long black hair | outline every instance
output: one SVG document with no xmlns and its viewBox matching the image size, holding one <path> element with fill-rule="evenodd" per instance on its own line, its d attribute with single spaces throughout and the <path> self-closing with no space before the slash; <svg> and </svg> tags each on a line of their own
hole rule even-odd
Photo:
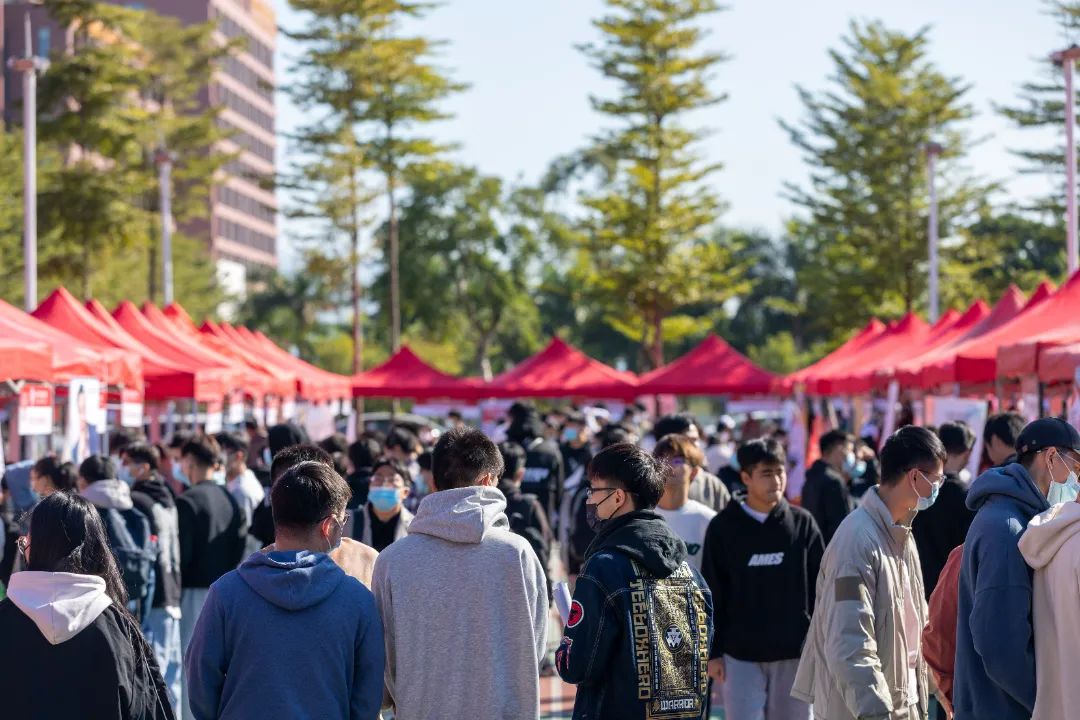
<svg viewBox="0 0 1080 720">
<path fill-rule="evenodd" d="M 41 501 L 32 512 L 30 522 L 30 533 L 31 544 L 27 569 L 32 571 L 63 572 L 102 577 L 106 584 L 106 592 L 118 609 L 126 612 L 127 592 L 114 556 L 111 550 L 103 521 L 94 505 L 78 495 L 64 492 L 51 495 Z"/>
</svg>

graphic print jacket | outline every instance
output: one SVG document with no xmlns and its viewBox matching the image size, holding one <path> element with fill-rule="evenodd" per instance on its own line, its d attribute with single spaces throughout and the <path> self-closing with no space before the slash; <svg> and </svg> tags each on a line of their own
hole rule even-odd
<svg viewBox="0 0 1080 720">
<path fill-rule="evenodd" d="M 578 685 L 573 720 L 660 720 L 699 719 L 704 716 L 708 689 L 707 665 L 712 636 L 712 596 L 702 576 L 685 562 L 686 548 L 656 512 L 636 511 L 607 522 L 590 547 L 576 585 L 570 613 L 556 657 L 557 670 L 564 681 Z"/>
</svg>

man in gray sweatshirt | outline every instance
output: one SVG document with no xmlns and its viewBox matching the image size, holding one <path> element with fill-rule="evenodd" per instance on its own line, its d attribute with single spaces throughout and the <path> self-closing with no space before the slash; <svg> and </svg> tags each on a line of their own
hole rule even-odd
<svg viewBox="0 0 1080 720">
<path fill-rule="evenodd" d="M 460 427 L 443 435 L 433 451 L 432 468 L 435 491 L 423 499 L 409 529 L 409 535 L 386 548 L 375 564 L 373 585 L 384 628 L 386 648 L 385 704 L 394 707 L 396 720 L 426 720 L 470 718 L 517 719 L 539 718 L 539 668 L 545 653 L 548 600 L 544 569 L 527 541 L 510 531 L 504 496 L 495 487 L 504 465 L 497 447 L 478 430 Z"/>
</svg>

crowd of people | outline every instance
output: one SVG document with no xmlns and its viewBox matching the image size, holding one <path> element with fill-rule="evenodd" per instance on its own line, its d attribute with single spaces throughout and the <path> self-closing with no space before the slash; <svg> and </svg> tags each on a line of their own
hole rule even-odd
<svg viewBox="0 0 1080 720">
<path fill-rule="evenodd" d="M 1015 413 L 992 416 L 983 430 L 985 458 L 972 458 L 977 435 L 963 422 L 904 427 L 883 441 L 835 430 L 822 434 L 798 502 L 789 501 L 787 435 L 778 427 L 745 425 L 739 443 L 729 417 L 709 433 L 686 412 L 649 420 L 633 405 L 620 420 L 570 407 L 543 412 L 516 402 L 490 437 L 453 414 L 441 435 L 402 425 L 314 443 L 293 423 L 207 435 L 180 431 L 160 445 L 128 432 L 109 437 L 110 456 L 91 456 L 76 467 L 52 456 L 9 465 L 3 478 L 0 628 L 0 716 L 15 718 L 343 718 L 538 718 L 541 676 L 555 675 L 576 686 L 575 719 L 708 718 L 717 703 L 728 720 L 987 718 L 1061 720 L 1080 704 L 1068 675 L 1079 656 L 1080 431 L 1056 417 L 1025 424 Z M 561 614 L 561 640 L 548 643 L 554 608 Z"/>
</svg>

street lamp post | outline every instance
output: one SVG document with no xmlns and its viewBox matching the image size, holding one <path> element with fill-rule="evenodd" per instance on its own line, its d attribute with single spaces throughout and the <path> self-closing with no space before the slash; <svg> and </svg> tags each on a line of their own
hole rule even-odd
<svg viewBox="0 0 1080 720">
<path fill-rule="evenodd" d="M 37 304 L 37 207 L 36 158 L 36 79 L 38 72 L 43 72 L 48 64 L 46 60 L 33 56 L 32 33 L 30 9 L 26 8 L 24 16 L 25 57 L 9 59 L 8 66 L 15 72 L 23 75 L 24 182 L 24 306 L 27 312 L 33 311 Z"/>
<path fill-rule="evenodd" d="M 164 304 L 167 305 L 173 302 L 172 222 L 171 203 L 171 175 L 173 159 L 171 154 L 162 146 L 155 152 L 155 162 L 159 171 L 159 182 L 162 248 L 162 279 Z"/>
<path fill-rule="evenodd" d="M 1080 257 L 1078 257 L 1077 222 L 1076 158 L 1074 137 L 1075 125 L 1075 96 L 1073 86 L 1074 65 L 1080 57 L 1080 47 L 1074 44 L 1065 50 L 1053 53 L 1050 60 L 1061 65 L 1064 71 L 1065 89 L 1066 160 L 1067 208 L 1067 255 L 1069 274 L 1076 272 L 1080 264 Z"/>
<path fill-rule="evenodd" d="M 929 265 L 928 293 L 929 297 L 929 318 L 932 323 L 937 321 L 939 316 L 939 292 L 938 205 L 936 189 L 936 159 L 943 151 L 943 147 L 939 143 L 931 142 L 925 146 L 928 163 L 929 197 L 928 243 Z"/>
</svg>

